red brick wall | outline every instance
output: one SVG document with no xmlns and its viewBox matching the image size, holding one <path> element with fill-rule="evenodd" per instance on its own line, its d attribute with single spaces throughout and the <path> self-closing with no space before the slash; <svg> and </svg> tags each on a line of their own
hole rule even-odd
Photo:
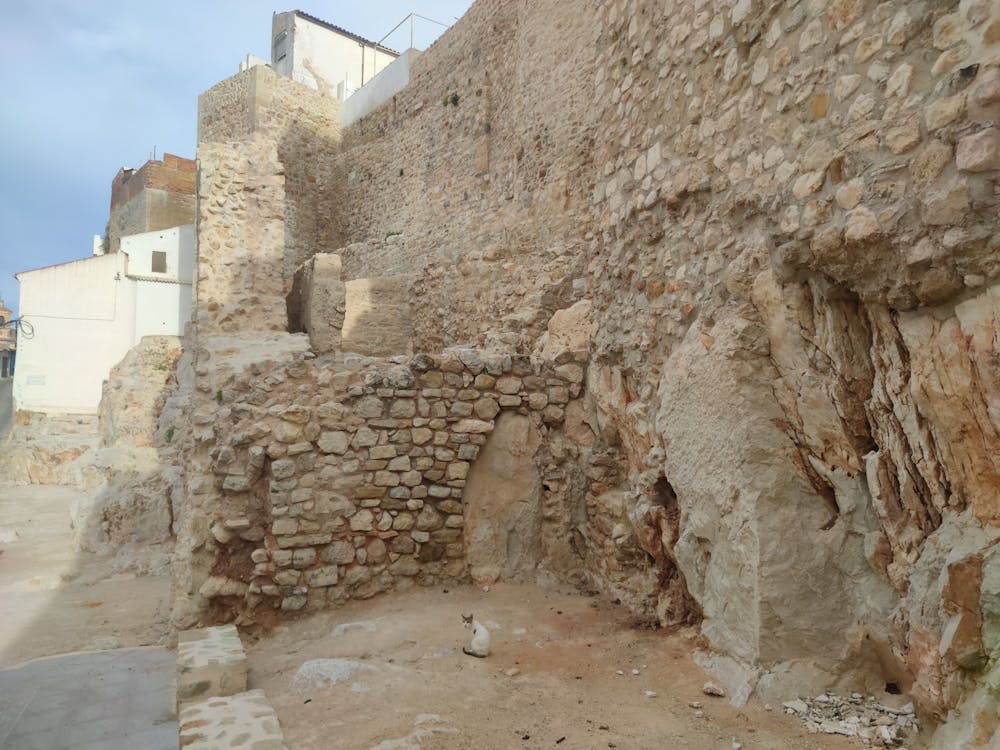
<svg viewBox="0 0 1000 750">
<path fill-rule="evenodd" d="M 158 160 L 150 160 L 138 170 L 122 168 L 112 182 L 111 212 L 114 212 L 146 188 L 160 189 L 185 195 L 194 195 L 195 191 L 196 172 L 195 161 L 165 153 L 162 161 Z"/>
</svg>

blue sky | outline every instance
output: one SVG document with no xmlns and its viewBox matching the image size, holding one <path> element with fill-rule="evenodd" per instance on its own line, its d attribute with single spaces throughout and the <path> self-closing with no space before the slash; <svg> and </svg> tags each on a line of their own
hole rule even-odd
<svg viewBox="0 0 1000 750">
<path fill-rule="evenodd" d="M 269 58 L 271 13 L 299 9 L 377 41 L 411 11 L 451 24 L 471 5 L 471 0 L 370 0 L 366 3 L 331 0 L 284 5 L 258 0 L 185 0 L 142 2 L 131 0 L 32 0 L 4 3 L 4 22 L 0 27 L 0 89 L 5 93 L 0 113 L 0 296 L 16 311 L 18 295 L 14 272 L 88 256 L 93 234 L 103 234 L 109 209 L 111 181 L 120 167 L 140 167 L 156 151 L 194 158 L 197 94 L 235 73 L 247 52 Z M 441 30 L 431 23 L 416 23 L 416 47 L 425 48 Z M 385 41 L 385 45 L 402 50 L 409 42 L 408 26 Z"/>
</svg>

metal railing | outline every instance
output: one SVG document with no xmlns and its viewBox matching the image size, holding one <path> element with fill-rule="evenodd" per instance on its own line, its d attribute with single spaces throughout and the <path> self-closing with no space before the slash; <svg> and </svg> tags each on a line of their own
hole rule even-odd
<svg viewBox="0 0 1000 750">
<path fill-rule="evenodd" d="M 414 44 L 414 21 L 418 19 L 436 24 L 446 29 L 450 25 L 413 12 L 411 12 L 391 30 L 377 42 L 377 45 L 382 46 L 383 42 L 400 28 L 409 20 L 410 26 L 410 41 L 409 48 L 413 48 Z"/>
</svg>

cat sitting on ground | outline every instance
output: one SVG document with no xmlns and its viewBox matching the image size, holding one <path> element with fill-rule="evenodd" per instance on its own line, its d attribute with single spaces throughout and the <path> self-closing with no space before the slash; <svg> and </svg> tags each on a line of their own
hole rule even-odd
<svg viewBox="0 0 1000 750">
<path fill-rule="evenodd" d="M 463 653 L 472 656 L 480 658 L 484 658 L 488 656 L 490 652 L 490 645 L 491 641 L 489 631 L 470 614 L 469 616 L 462 615 L 463 626 L 472 630 L 470 648 L 463 648 Z"/>
</svg>

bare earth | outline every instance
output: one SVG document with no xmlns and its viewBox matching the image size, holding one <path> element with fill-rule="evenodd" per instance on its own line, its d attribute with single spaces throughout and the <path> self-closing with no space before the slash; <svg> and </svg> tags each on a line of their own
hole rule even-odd
<svg viewBox="0 0 1000 750">
<path fill-rule="evenodd" d="M 639 627 L 626 611 L 602 600 L 527 586 L 499 585 L 485 591 L 475 587 L 421 589 L 381 597 L 294 621 L 261 638 L 244 637 L 250 658 L 250 688 L 263 688 L 280 716 L 289 749 L 414 750 L 581 748 L 732 750 L 735 740 L 746 750 L 846 750 L 860 747 L 844 738 L 809 734 L 796 719 L 756 706 L 734 709 L 726 700 L 702 695 L 706 675 L 690 660 L 696 644 L 692 639 Z M 0 540 L 0 582 L 0 669 L 52 654 L 170 644 L 168 576 L 137 576 L 139 563 L 125 555 L 111 557 L 73 552 L 68 510 L 76 491 L 65 487 L 0 487 Z M 460 652 L 469 639 L 459 615 L 471 612 L 492 631 L 492 656 L 478 660 Z M 292 688 L 292 680 L 302 663 L 317 659 L 345 659 L 356 664 L 334 663 L 337 683 Z M 697 718 L 691 701 L 701 702 L 704 718 Z"/>
<path fill-rule="evenodd" d="M 703 695 L 701 687 L 708 678 L 690 659 L 695 645 L 684 637 L 635 627 L 625 610 L 595 598 L 557 593 L 529 586 L 499 585 L 486 592 L 476 588 L 418 590 L 355 603 L 336 611 L 315 615 L 281 627 L 254 643 L 247 637 L 251 686 L 264 689 L 279 715 L 289 748 L 304 750 L 337 747 L 346 750 L 416 750 L 580 748 L 731 750 L 735 739 L 745 749 L 811 750 L 861 747 L 843 738 L 809 734 L 796 719 L 757 706 L 734 709 L 726 700 Z M 291 689 L 292 679 L 303 662 L 316 659 L 349 659 L 366 664 L 332 686 Z M 493 654 L 479 660 L 461 653 L 469 633 L 461 627 L 460 614 L 472 612 L 491 629 Z M 704 718 L 696 718 L 691 701 L 702 702 Z"/>
<path fill-rule="evenodd" d="M 169 625 L 169 579 L 166 575 L 137 577 L 138 563 L 125 555 L 113 557 L 76 552 L 73 547 L 69 508 L 78 491 L 67 487 L 34 485 L 22 487 L 0 485 L 0 669 L 20 664 L 39 657 L 83 651 L 169 644 L 172 637 Z M 140 564 L 148 568 L 148 560 Z"/>
</svg>

